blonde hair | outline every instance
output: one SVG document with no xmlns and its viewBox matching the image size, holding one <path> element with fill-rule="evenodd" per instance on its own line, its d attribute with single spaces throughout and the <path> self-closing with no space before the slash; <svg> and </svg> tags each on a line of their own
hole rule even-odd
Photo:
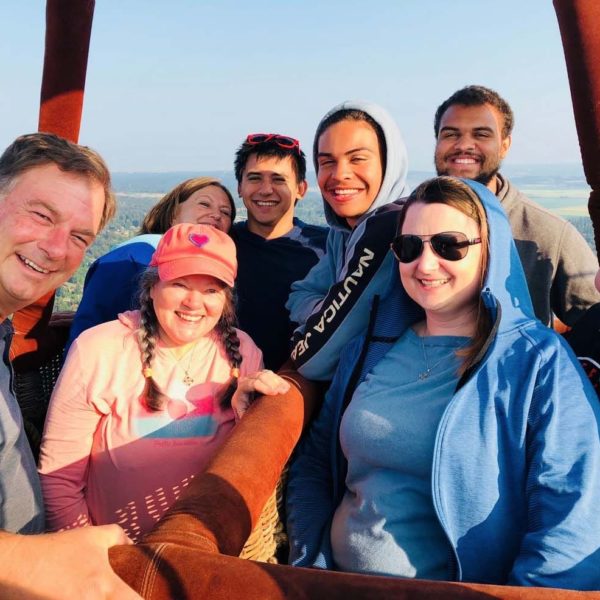
<svg viewBox="0 0 600 600">
<path fill-rule="evenodd" d="M 179 184 L 169 192 L 162 197 L 159 201 L 148 213 L 144 219 L 140 229 L 139 234 L 164 234 L 173 224 L 178 206 L 188 200 L 191 195 L 197 191 L 206 187 L 213 186 L 219 187 L 225 193 L 229 200 L 231 211 L 231 222 L 234 222 L 236 215 L 236 210 L 234 201 L 232 196 L 228 189 L 217 179 L 210 177 L 199 177 L 186 180 Z"/>
</svg>

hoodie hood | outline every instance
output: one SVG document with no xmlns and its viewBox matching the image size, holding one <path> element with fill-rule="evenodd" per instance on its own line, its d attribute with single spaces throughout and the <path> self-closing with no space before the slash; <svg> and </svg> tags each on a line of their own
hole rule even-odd
<svg viewBox="0 0 600 600">
<path fill-rule="evenodd" d="M 490 248 L 488 268 L 482 292 L 484 303 L 491 313 L 492 319 L 496 319 L 497 303 L 501 306 L 502 316 L 498 331 L 502 332 L 531 320 L 535 319 L 534 313 L 523 268 L 514 242 L 511 228 L 507 216 L 498 199 L 488 188 L 479 183 L 469 180 L 464 180 L 475 192 L 481 200 L 487 216 L 489 233 L 489 244 Z"/>
<path fill-rule="evenodd" d="M 407 151 L 400 131 L 396 123 L 386 110 L 374 103 L 363 101 L 346 101 L 329 110 L 318 125 L 334 114 L 343 110 L 359 110 L 368 114 L 382 129 L 384 134 L 386 147 L 386 155 L 385 174 L 378 194 L 366 213 L 370 214 L 375 209 L 408 195 L 410 190 L 406 182 L 408 167 Z M 324 210 L 327 222 L 332 227 L 346 230 L 350 229 L 345 220 L 337 215 L 324 200 Z M 318 172 L 317 158 L 315 150 L 313 157 L 316 172 Z M 316 150 L 317 138 L 312 146 Z"/>
<path fill-rule="evenodd" d="M 497 335 L 523 325 L 536 319 L 533 309 L 523 268 L 512 235 L 512 231 L 507 217 L 497 197 L 486 187 L 474 181 L 462 180 L 475 191 L 482 203 L 487 217 L 489 234 L 489 258 L 486 276 L 481 294 L 485 305 L 489 311 L 492 321 L 495 321 L 500 308 L 501 319 L 498 324 Z M 398 263 L 394 261 L 393 270 L 390 274 L 390 284 L 388 292 L 383 297 L 374 332 L 375 336 L 399 336 L 412 324 L 423 319 L 423 311 L 406 293 L 401 285 L 398 269 Z M 399 317 L 392 319 L 388 317 L 393 314 Z"/>
</svg>

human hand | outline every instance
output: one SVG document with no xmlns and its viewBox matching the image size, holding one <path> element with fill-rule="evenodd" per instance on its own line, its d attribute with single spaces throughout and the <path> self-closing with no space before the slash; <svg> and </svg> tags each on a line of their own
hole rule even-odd
<svg viewBox="0 0 600 600">
<path fill-rule="evenodd" d="M 237 388 L 232 398 L 232 408 L 235 414 L 236 422 L 240 420 L 253 401 L 255 393 L 266 395 L 274 395 L 287 393 L 291 385 L 284 379 L 272 371 L 265 369 L 241 378 L 239 378 Z"/>
<path fill-rule="evenodd" d="M 22 600 L 55 600 L 67 598 L 75 598 L 85 600 L 142 600 L 140 596 L 121 580 L 110 567 L 107 550 L 115 545 L 132 543 L 118 524 L 80 528 L 57 533 L 34 535 L 22 535 L 0 532 L 0 597 L 7 600 L 17 599 Z"/>
</svg>

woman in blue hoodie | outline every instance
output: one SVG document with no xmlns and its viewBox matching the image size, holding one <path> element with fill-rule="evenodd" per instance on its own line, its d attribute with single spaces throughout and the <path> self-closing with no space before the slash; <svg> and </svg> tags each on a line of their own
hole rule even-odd
<svg viewBox="0 0 600 600">
<path fill-rule="evenodd" d="M 377 209 L 408 195 L 407 176 L 407 153 L 400 131 L 391 116 L 381 107 L 373 103 L 358 101 L 347 101 L 331 109 L 318 124 L 313 146 L 313 158 L 319 187 L 323 197 L 325 215 L 330 228 L 325 255 L 302 280 L 294 283 L 287 305 L 291 321 L 301 325 L 294 336 L 293 359 L 303 376 L 314 379 L 332 379 L 339 351 L 347 341 L 360 332 L 375 290 L 379 289 L 392 259 L 386 259 L 386 247 L 394 233 L 394 223 L 380 219 L 371 224 L 369 216 Z"/>
<path fill-rule="evenodd" d="M 496 198 L 481 184 L 441 176 L 418 186 L 401 212 L 399 232 L 391 247 L 400 264 L 390 290 L 381 301 L 375 299 L 368 332 L 345 347 L 324 405 L 291 466 L 288 490 L 288 530 L 293 564 L 368 573 L 443 580 L 584 589 L 600 588 L 600 413 L 596 396 L 563 339 L 535 318 L 508 222 Z"/>
</svg>

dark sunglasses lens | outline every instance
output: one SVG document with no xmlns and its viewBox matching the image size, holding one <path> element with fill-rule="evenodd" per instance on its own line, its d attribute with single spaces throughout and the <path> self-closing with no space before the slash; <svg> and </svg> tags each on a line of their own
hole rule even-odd
<svg viewBox="0 0 600 600">
<path fill-rule="evenodd" d="M 266 142 L 269 138 L 270 136 L 266 134 L 253 134 L 248 136 L 248 142 L 252 144 L 260 144 Z"/>
<path fill-rule="evenodd" d="M 297 141 L 292 138 L 285 136 L 278 135 L 276 138 L 277 143 L 282 147 L 285 148 L 293 148 L 296 146 L 296 142 Z"/>
<path fill-rule="evenodd" d="M 422 252 L 423 246 L 423 241 L 418 236 L 410 235 L 401 235 L 396 239 L 394 248 L 399 261 L 405 263 L 409 263 L 417 259 Z"/>
<path fill-rule="evenodd" d="M 435 252 L 443 259 L 451 261 L 458 261 L 465 257 L 468 251 L 468 241 L 465 235 L 457 234 L 436 234 L 431 239 L 431 244 Z"/>
</svg>

